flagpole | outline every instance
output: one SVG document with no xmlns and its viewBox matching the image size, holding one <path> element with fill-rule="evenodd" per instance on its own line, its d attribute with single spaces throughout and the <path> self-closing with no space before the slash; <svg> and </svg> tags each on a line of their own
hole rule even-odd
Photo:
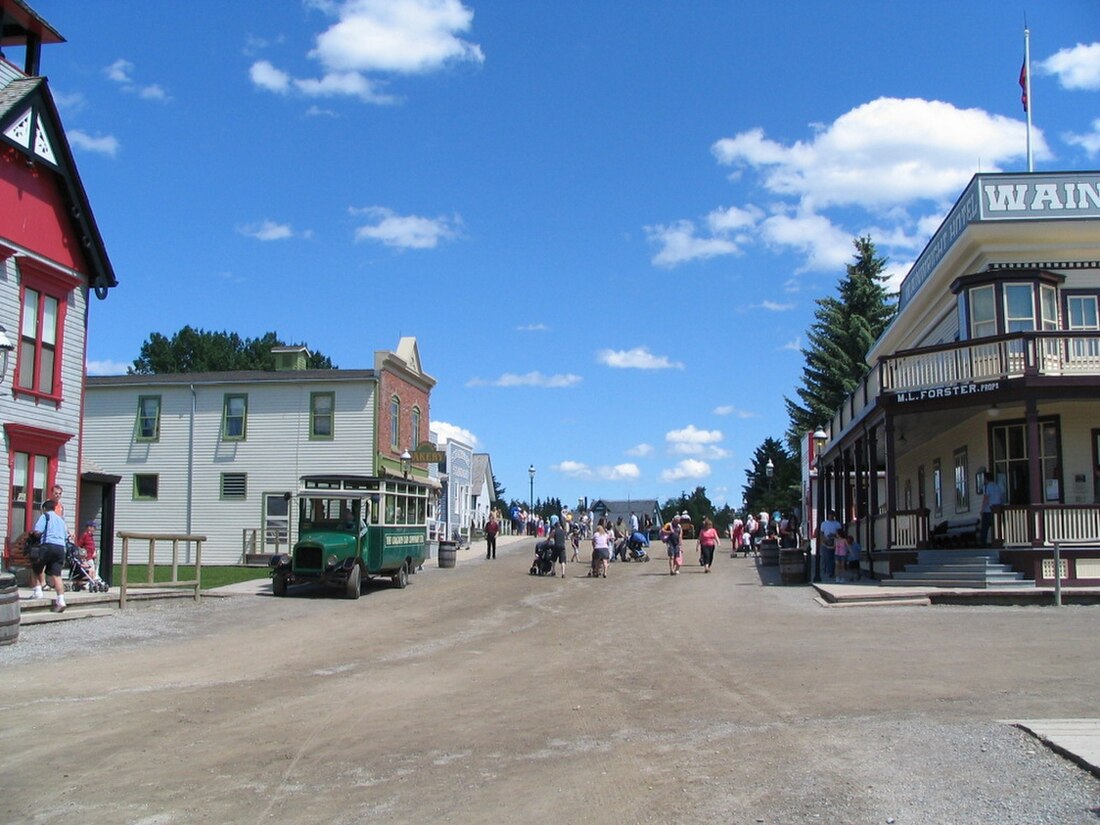
<svg viewBox="0 0 1100 825">
<path fill-rule="evenodd" d="M 1032 105 L 1031 82 L 1029 31 L 1025 23 L 1024 35 L 1025 39 L 1025 95 L 1026 103 L 1025 107 L 1027 118 L 1026 153 L 1027 157 L 1027 169 L 1029 173 L 1033 172 L 1032 135 Z"/>
</svg>

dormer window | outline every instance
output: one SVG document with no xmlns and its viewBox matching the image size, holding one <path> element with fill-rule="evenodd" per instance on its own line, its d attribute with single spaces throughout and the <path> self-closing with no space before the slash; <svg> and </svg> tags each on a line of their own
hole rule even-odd
<svg viewBox="0 0 1100 825">
<path fill-rule="evenodd" d="M 960 323 L 960 338 L 973 339 L 1037 330 L 1052 331 L 1060 329 L 1058 305 L 1058 286 L 1064 278 L 1053 273 L 1037 270 L 1023 270 L 1001 271 L 994 270 L 957 279 L 952 289 L 957 295 Z"/>
</svg>

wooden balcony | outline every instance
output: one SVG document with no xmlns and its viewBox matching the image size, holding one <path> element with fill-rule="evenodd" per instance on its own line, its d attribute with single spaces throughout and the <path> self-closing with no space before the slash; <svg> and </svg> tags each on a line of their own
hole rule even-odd
<svg viewBox="0 0 1100 825">
<path fill-rule="evenodd" d="M 1100 335 L 1095 332 L 1030 332 L 986 338 L 900 352 L 884 358 L 880 364 L 880 386 L 883 391 L 902 392 L 963 384 L 988 382 L 1028 376 L 1100 376 Z"/>
<path fill-rule="evenodd" d="M 1000 381 L 1030 377 L 1072 378 L 1093 377 L 1100 379 L 1100 331 L 1075 332 L 1057 331 L 1053 332 L 1024 332 L 902 351 L 883 358 L 864 378 L 836 412 L 830 426 L 831 440 L 841 436 L 875 406 L 881 393 L 903 396 L 912 393 L 929 399 L 975 393 L 991 389 Z"/>
</svg>

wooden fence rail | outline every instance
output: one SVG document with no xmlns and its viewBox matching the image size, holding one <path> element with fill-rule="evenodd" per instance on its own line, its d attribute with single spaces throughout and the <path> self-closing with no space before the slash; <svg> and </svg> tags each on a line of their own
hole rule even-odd
<svg viewBox="0 0 1100 825">
<path fill-rule="evenodd" d="M 201 600 L 201 557 L 202 543 L 208 538 L 204 535 L 159 533 L 145 533 L 120 531 L 116 535 L 122 539 L 121 560 L 121 571 L 119 589 L 119 609 L 125 608 L 128 589 L 137 589 L 187 587 L 193 588 L 195 601 Z M 147 578 L 145 582 L 128 583 L 129 543 L 131 539 L 137 541 L 148 541 Z M 172 543 L 171 580 L 164 582 L 154 582 L 156 551 L 157 541 Z M 195 545 L 194 559 L 195 579 L 179 580 L 179 555 L 181 543 Z"/>
</svg>

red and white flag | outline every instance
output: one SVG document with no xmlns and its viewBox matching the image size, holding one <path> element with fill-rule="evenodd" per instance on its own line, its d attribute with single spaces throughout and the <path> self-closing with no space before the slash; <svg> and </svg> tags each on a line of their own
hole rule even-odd
<svg viewBox="0 0 1100 825">
<path fill-rule="evenodd" d="M 1019 80 L 1019 84 L 1021 88 L 1021 101 L 1023 106 L 1023 110 L 1027 113 L 1029 103 L 1028 96 L 1027 81 L 1028 81 L 1026 57 L 1020 71 Z"/>
</svg>

